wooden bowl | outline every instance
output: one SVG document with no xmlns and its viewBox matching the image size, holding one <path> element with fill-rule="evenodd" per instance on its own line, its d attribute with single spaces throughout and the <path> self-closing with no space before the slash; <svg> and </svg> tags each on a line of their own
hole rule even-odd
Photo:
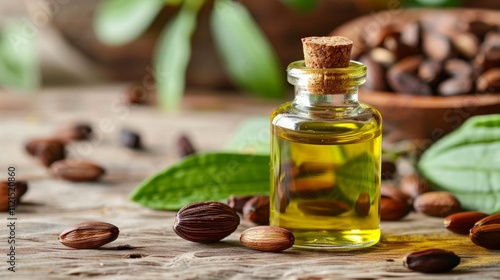
<svg viewBox="0 0 500 280">
<path fill-rule="evenodd" d="M 422 144 L 436 141 L 447 133 L 459 127 L 464 121 L 472 116 L 477 115 L 500 113 L 500 94 L 451 96 L 452 97 L 426 96 L 414 96 L 399 94 L 388 92 L 377 92 L 360 90 L 360 100 L 377 108 L 382 114 L 384 125 L 390 129 L 394 129 L 398 130 L 403 138 L 412 140 L 423 141 Z"/>
<path fill-rule="evenodd" d="M 360 100 L 377 108 L 382 114 L 385 127 L 397 130 L 403 138 L 418 141 L 434 142 L 447 133 L 459 127 L 464 121 L 472 116 L 477 115 L 500 113 L 500 93 L 478 94 L 473 94 L 447 97 L 443 96 L 419 96 L 390 92 L 371 91 L 361 89 L 360 94 Z M 431 16 L 435 13 L 439 13 L 441 18 L 452 16 L 460 18 L 473 16 L 486 22 L 500 25 L 500 11 L 471 9 L 433 10 L 425 9 L 418 9 L 414 10 L 391 10 L 358 18 L 346 23 L 333 31 L 330 35 L 341 35 L 351 38 L 356 46 L 362 43 L 361 37 L 372 28 L 381 27 L 391 24 L 401 24 L 427 16 Z M 361 49 L 353 47 L 353 57 L 360 53 Z"/>
</svg>

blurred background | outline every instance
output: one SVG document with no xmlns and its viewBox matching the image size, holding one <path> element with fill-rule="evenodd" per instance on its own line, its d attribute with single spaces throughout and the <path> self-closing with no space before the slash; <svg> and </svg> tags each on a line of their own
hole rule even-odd
<svg viewBox="0 0 500 280">
<path fill-rule="evenodd" d="M 187 35 L 189 45 L 176 44 L 179 49 L 190 49 L 190 53 L 182 52 L 181 56 L 186 56 L 187 68 L 184 73 L 183 60 L 167 70 L 181 74 L 167 76 L 181 85 L 175 89 L 165 88 L 169 96 L 182 95 L 184 81 L 187 88 L 252 92 L 265 97 L 283 97 L 284 73 L 287 63 L 302 58 L 300 38 L 315 35 L 326 35 L 340 25 L 359 16 L 394 7 L 457 6 L 500 9 L 500 2 L 492 0 L 418 0 L 398 2 L 391 0 L 302 0 L 273 1 L 263 0 L 233 1 L 243 8 L 240 13 L 248 12 L 250 22 L 243 22 L 247 26 L 233 26 L 235 34 L 244 33 L 245 38 L 235 38 L 234 49 L 247 45 L 244 40 L 252 40 L 253 31 L 257 31 L 263 38 L 256 47 L 261 49 L 262 57 L 256 56 L 253 60 L 271 60 L 276 59 L 278 66 L 266 62 L 254 64 L 254 68 L 269 67 L 278 69 L 281 82 L 277 85 L 265 81 L 259 82 L 246 81 L 244 77 L 249 75 L 235 73 L 239 65 L 235 65 L 230 43 L 223 43 L 227 38 L 222 39 L 213 18 L 217 11 L 213 1 L 175 1 L 65 0 L 41 0 L 15 1 L 1 0 L 0 8 L 0 88 L 6 92 L 33 91 L 43 87 L 76 86 L 109 83 L 139 83 L 146 79 L 152 79 L 158 63 L 168 64 L 178 56 L 173 48 L 174 58 L 161 54 L 162 50 L 172 53 L 171 46 L 177 43 L 170 41 L 184 31 Z M 179 27 L 174 33 L 166 31 L 181 14 L 183 10 L 190 10 L 197 20 L 193 29 Z M 142 2 L 149 2 L 157 4 L 139 4 Z M 245 51 L 236 50 L 241 52 L 243 58 Z M 178 102 L 174 97 L 172 103 Z"/>
</svg>

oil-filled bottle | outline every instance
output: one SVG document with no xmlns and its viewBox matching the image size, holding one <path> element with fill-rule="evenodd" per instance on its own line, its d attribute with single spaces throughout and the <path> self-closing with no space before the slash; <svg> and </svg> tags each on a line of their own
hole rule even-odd
<svg viewBox="0 0 500 280">
<path fill-rule="evenodd" d="M 295 99 L 282 105 L 273 112 L 271 118 L 271 189 L 270 224 L 291 230 L 295 236 L 295 247 L 300 248 L 346 250 L 368 247 L 377 243 L 380 238 L 380 193 L 382 117 L 374 107 L 358 102 L 358 87 L 365 81 L 366 67 L 361 63 L 350 60 L 352 41 L 344 37 L 310 37 L 303 39 L 304 53 L 305 60 L 291 63 L 287 70 L 289 82 L 295 86 Z"/>
</svg>

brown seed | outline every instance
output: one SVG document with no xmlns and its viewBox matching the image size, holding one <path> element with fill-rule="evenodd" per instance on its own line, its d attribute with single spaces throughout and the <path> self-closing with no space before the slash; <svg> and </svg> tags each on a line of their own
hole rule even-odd
<svg viewBox="0 0 500 280">
<path fill-rule="evenodd" d="M 142 143 L 140 135 L 136 132 L 132 130 L 128 129 L 122 129 L 120 132 L 119 139 L 120 143 L 125 147 L 127 147 L 134 150 L 138 150 L 142 149 Z"/>
<path fill-rule="evenodd" d="M 299 197 L 316 198 L 326 194 L 330 192 L 333 188 L 335 184 L 335 177 L 333 172 L 322 172 L 314 174 L 316 175 L 302 177 L 304 176 L 297 177 L 292 180 L 290 180 L 286 186 L 286 189 L 290 197 Z M 308 173 L 312 175 L 312 171 Z"/>
<path fill-rule="evenodd" d="M 395 178 L 397 174 L 397 167 L 395 163 L 391 160 L 383 159 L 381 163 L 382 177 L 383 180 L 390 180 Z"/>
<path fill-rule="evenodd" d="M 40 144 L 50 142 L 57 142 L 64 145 L 65 142 L 60 139 L 54 138 L 33 138 L 35 139 L 31 139 L 25 143 L 25 149 L 30 155 L 35 156 L 36 154 L 37 149 Z"/>
<path fill-rule="evenodd" d="M 267 252 L 280 252 L 289 248 L 293 245 L 295 240 L 294 236 L 292 232 L 286 229 L 280 227 L 272 226 L 259 226 L 257 227 L 253 227 L 243 231 L 240 237 L 240 242 L 245 246 L 252 249 Z"/>
<path fill-rule="evenodd" d="M 280 212 L 281 213 L 285 213 L 290 201 L 282 185 L 279 181 L 279 179 L 276 185 L 275 197 L 275 204 L 276 210 Z"/>
<path fill-rule="evenodd" d="M 361 192 L 358 196 L 358 197 L 355 204 L 355 209 L 356 213 L 360 216 L 367 216 L 369 213 L 371 205 L 370 201 L 370 197 L 368 193 L 366 192 Z"/>
<path fill-rule="evenodd" d="M 422 47 L 425 54 L 430 58 L 437 61 L 443 61 L 453 56 L 453 49 L 450 41 L 448 37 L 447 37 L 442 34 L 435 32 L 425 32 L 423 35 L 423 43 Z"/>
<path fill-rule="evenodd" d="M 471 78 L 473 74 L 473 70 L 472 65 L 468 62 L 464 60 L 455 58 L 447 60 L 444 64 L 444 68 L 447 73 L 457 78 Z"/>
<path fill-rule="evenodd" d="M 389 36 L 384 39 L 383 46 L 384 47 L 389 50 L 399 59 L 401 59 L 417 53 L 417 49 L 409 46 L 405 44 L 401 41 L 400 35 L 401 34 L 397 33 Z"/>
<path fill-rule="evenodd" d="M 103 168 L 92 162 L 82 160 L 69 159 L 65 160 L 62 160 L 55 162 L 50 166 L 50 170 L 52 174 L 56 177 L 67 180 L 76 182 L 81 181 L 94 181 L 100 178 L 106 172 Z"/>
<path fill-rule="evenodd" d="M 456 267 L 460 262 L 460 257 L 451 251 L 440 249 L 429 249 L 421 251 L 415 252 L 410 253 L 404 257 L 404 266 L 412 270 L 425 273 L 440 273 L 449 271 Z"/>
<path fill-rule="evenodd" d="M 399 188 L 397 188 L 395 184 L 390 182 L 382 182 L 381 185 L 381 196 L 383 197 L 387 197 L 391 198 L 398 199 L 408 204 L 411 200 L 411 197 L 409 196 L 405 193 Z"/>
<path fill-rule="evenodd" d="M 492 68 L 487 71 L 479 76 L 477 82 L 477 87 L 480 92 L 484 92 L 493 93 L 500 92 L 500 68 Z"/>
<path fill-rule="evenodd" d="M 29 140 L 25 145 L 25 148 L 28 153 L 33 156 L 37 157 L 42 164 L 48 167 L 55 161 L 59 160 L 64 159 L 66 155 L 65 146 L 65 142 L 59 139 L 55 138 L 37 138 Z"/>
<path fill-rule="evenodd" d="M 451 78 L 444 81 L 438 86 L 438 94 L 442 95 L 443 96 L 450 96 L 461 95 L 466 94 L 472 92 L 473 88 L 473 82 L 471 78 L 465 77 L 457 77 L 455 78 Z"/>
<path fill-rule="evenodd" d="M 415 73 L 424 59 L 421 55 L 412 55 L 401 60 L 392 67 L 391 68 L 393 72 L 398 72 Z"/>
<path fill-rule="evenodd" d="M 383 66 L 383 67 L 387 68 L 393 65 L 397 60 L 396 56 L 391 52 L 388 50 L 384 48 L 373 48 L 369 53 L 369 57 L 375 62 Z"/>
<path fill-rule="evenodd" d="M 423 81 L 415 74 L 408 73 L 404 72 L 397 73 L 393 72 L 388 75 L 388 80 L 391 87 L 395 92 L 399 92 L 405 94 L 418 95 L 422 95 L 426 96 L 428 95 L 432 95 L 432 89 L 429 84 Z"/>
<path fill-rule="evenodd" d="M 16 191 L 16 200 L 19 201 L 22 196 L 27 192 L 28 188 L 28 182 L 23 180 L 16 180 L 16 187 L 15 185 Z"/>
<path fill-rule="evenodd" d="M 420 46 L 422 38 L 422 29 L 419 22 L 417 21 L 413 21 L 405 24 L 401 32 L 401 42 L 409 46 L 414 48 L 418 48 Z"/>
<path fill-rule="evenodd" d="M 474 225 L 475 226 L 479 226 L 493 224 L 500 224 L 500 213 L 496 213 L 483 218 L 477 221 Z"/>
<path fill-rule="evenodd" d="M 422 62 L 418 69 L 418 76 L 424 81 L 428 83 L 433 85 L 437 84 L 441 79 L 442 81 L 443 73 L 443 66 L 440 62 L 432 60 L 427 59 Z"/>
<path fill-rule="evenodd" d="M 396 198 L 386 197 L 382 196 L 380 202 L 380 210 L 381 220 L 388 221 L 394 221 L 399 220 L 403 218 L 409 214 L 410 208 L 408 204 L 404 201 Z"/>
<path fill-rule="evenodd" d="M 500 60 L 497 61 L 488 59 L 484 53 L 478 53 L 472 62 L 474 67 L 475 71 L 479 73 L 482 73 L 490 69 L 495 68 L 497 67 Z"/>
<path fill-rule="evenodd" d="M 429 84 L 424 81 L 418 77 L 416 73 L 419 66 L 423 60 L 421 56 L 410 56 L 403 59 L 390 68 L 387 74 L 387 78 L 389 85 L 393 91 L 402 93 L 406 94 L 423 95 L 432 95 L 432 89 Z"/>
<path fill-rule="evenodd" d="M 219 241 L 228 236 L 236 230 L 240 222 L 240 218 L 236 212 L 226 204 L 218 202 L 197 202 L 185 206 L 179 210 L 176 216 L 173 227 L 174 232 L 185 240 L 202 243 L 213 243 Z"/>
<path fill-rule="evenodd" d="M 334 163 L 328 162 L 318 162 L 306 161 L 301 164 L 298 168 L 298 173 L 293 176 L 297 176 L 305 177 L 310 176 L 315 176 L 315 175 L 327 172 L 331 172 L 335 171 L 338 166 L 339 165 Z"/>
<path fill-rule="evenodd" d="M 469 237 L 473 243 L 477 245 L 488 249 L 495 250 L 500 250 L 500 224 L 485 224 L 487 225 L 475 226 L 470 230 Z"/>
<path fill-rule="evenodd" d="M 428 192 L 431 190 L 430 186 L 426 180 L 421 177 L 417 174 L 411 174 L 402 178 L 402 179 L 400 183 L 400 189 L 404 194 L 413 199 L 424 193 Z"/>
<path fill-rule="evenodd" d="M 268 225 L 270 216 L 270 203 L 269 196 L 263 195 L 256 195 L 247 201 L 243 207 L 243 217 L 248 221 L 261 225 Z"/>
<path fill-rule="evenodd" d="M 461 206 L 459 201 L 450 193 L 442 191 L 437 192 L 428 192 L 421 195 L 416 198 L 413 203 L 414 209 L 418 212 L 431 216 L 440 217 L 444 217 L 461 211 Z"/>
<path fill-rule="evenodd" d="M 246 202 L 255 196 L 251 195 L 245 196 L 235 196 L 231 195 L 228 199 L 227 201 L 227 205 L 233 209 L 238 213 L 242 214 L 243 212 L 243 208 Z"/>
<path fill-rule="evenodd" d="M 464 25 L 465 25 L 465 31 L 474 34 L 478 39 L 482 40 L 488 32 L 495 30 L 497 28 L 495 25 L 491 25 L 483 21 L 479 20 L 473 20 L 471 21 L 466 21 Z"/>
<path fill-rule="evenodd" d="M 192 154 L 196 153 L 196 149 L 190 139 L 185 135 L 182 135 L 178 138 L 177 143 L 177 153 L 179 157 L 185 157 Z"/>
<path fill-rule="evenodd" d="M 141 105 L 146 103 L 152 93 L 148 90 L 142 85 L 136 84 L 133 85 L 129 87 L 127 91 L 125 91 L 124 95 L 124 99 L 125 103 L 132 105 Z"/>
<path fill-rule="evenodd" d="M 493 61 L 497 61 L 500 57 L 500 32 L 489 32 L 486 36 L 484 41 L 481 47 L 481 52 L 484 53 L 487 59 Z M 497 66 L 498 68 L 498 63 Z"/>
<path fill-rule="evenodd" d="M 460 54 L 469 59 L 473 59 L 476 54 L 478 53 L 479 49 L 479 42 L 476 36 L 475 36 L 471 33 L 456 33 L 451 36 L 452 43 L 455 48 L 458 52 Z"/>
<path fill-rule="evenodd" d="M 86 123 L 75 123 L 77 124 L 72 124 L 64 125 L 58 128 L 55 132 L 56 137 L 64 142 L 75 140 L 87 140 L 91 138 L 92 133 L 92 129 L 90 125 Z"/>
<path fill-rule="evenodd" d="M 309 215 L 328 216 L 336 216 L 348 211 L 351 207 L 346 203 L 338 201 L 322 200 L 310 200 L 308 201 L 302 201 L 298 203 L 298 209 L 305 214 Z"/>
<path fill-rule="evenodd" d="M 27 192 L 28 186 L 26 181 L 14 181 L 16 182 L 0 181 L 0 211 L 6 211 L 10 209 L 14 209 L 19 203 L 22 196 Z"/>
<path fill-rule="evenodd" d="M 444 224 L 445 228 L 455 233 L 464 235 L 469 234 L 471 228 L 474 227 L 475 223 L 484 218 L 488 216 L 487 214 L 481 212 L 473 211 L 467 211 L 465 212 L 461 212 L 450 215 L 444 218 Z"/>
<path fill-rule="evenodd" d="M 474 60 L 474 64 L 480 72 L 484 72 L 490 69 L 494 68 L 498 68 L 500 64 L 500 32 L 489 32 L 486 37 L 484 41 L 481 46 L 478 54 Z"/>
<path fill-rule="evenodd" d="M 42 164 L 48 167 L 53 163 L 57 161 L 65 159 L 66 155 L 65 144 L 59 141 L 42 141 L 37 144 L 35 150 L 34 154 L 39 160 Z"/>
<path fill-rule="evenodd" d="M 120 230 L 115 226 L 108 223 L 96 221 L 91 221 L 89 222 L 83 222 L 66 228 L 59 236 L 59 241 L 65 246 L 78 249 L 93 249 L 98 248 L 117 239 Z"/>
</svg>

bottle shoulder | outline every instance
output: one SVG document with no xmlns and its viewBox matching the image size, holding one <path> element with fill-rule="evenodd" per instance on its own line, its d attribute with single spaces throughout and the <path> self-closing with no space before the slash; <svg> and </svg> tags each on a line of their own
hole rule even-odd
<svg viewBox="0 0 500 280">
<path fill-rule="evenodd" d="M 298 142 L 312 141 L 320 139 L 325 143 L 325 139 L 329 139 L 333 142 L 351 142 L 362 141 L 372 139 L 381 135 L 382 125 L 382 117 L 379 111 L 369 105 L 362 103 L 355 107 L 348 110 L 336 110 L 339 108 L 333 108 L 329 109 L 323 108 L 319 110 L 309 110 L 305 111 L 299 110 L 293 106 L 292 102 L 288 102 L 277 108 L 271 115 L 271 124 L 275 135 L 285 136 L 291 140 L 295 137 Z"/>
<path fill-rule="evenodd" d="M 382 126 L 382 115 L 377 109 L 370 105 L 363 103 L 359 103 L 357 107 L 344 108 L 340 108 L 333 107 L 329 108 L 325 107 L 317 108 L 312 108 L 309 110 L 301 110 L 294 106 L 292 102 L 288 102 L 283 104 L 272 112 L 271 117 L 271 121 L 272 125 L 285 126 L 290 120 L 311 122 L 312 121 L 317 122 L 324 122 L 328 123 L 333 122 L 337 123 L 348 122 L 364 122 L 373 123 L 378 126 Z"/>
</svg>

